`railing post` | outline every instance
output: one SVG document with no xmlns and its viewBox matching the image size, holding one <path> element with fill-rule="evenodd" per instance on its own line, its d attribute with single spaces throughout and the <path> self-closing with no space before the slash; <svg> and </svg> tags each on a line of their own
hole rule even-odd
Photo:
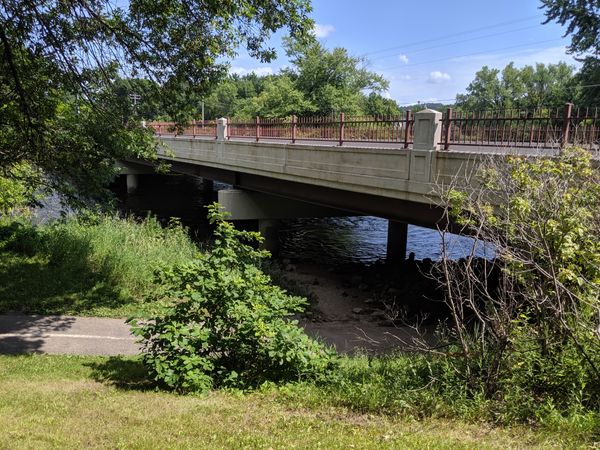
<svg viewBox="0 0 600 450">
<path fill-rule="evenodd" d="M 192 122 L 192 137 L 195 138 L 196 136 L 196 122 L 195 118 Z"/>
<path fill-rule="evenodd" d="M 341 146 L 343 145 L 344 137 L 345 120 L 345 116 L 343 112 L 341 113 L 340 114 L 340 119 L 339 138 L 339 145 Z"/>
<path fill-rule="evenodd" d="M 439 150 L 439 144 L 441 140 L 441 129 L 442 113 L 431 109 L 425 109 L 415 114 L 414 125 L 414 138 L 413 149 L 418 150 L 423 150 L 434 151 Z"/>
<path fill-rule="evenodd" d="M 448 150 L 450 145 L 450 139 L 452 112 L 453 112 L 452 108 L 447 108 L 446 115 L 446 126 L 444 136 L 444 150 Z"/>
<path fill-rule="evenodd" d="M 259 116 L 256 116 L 255 124 L 256 128 L 256 142 L 258 142 L 260 138 L 260 120 Z"/>
<path fill-rule="evenodd" d="M 407 110 L 405 115 L 406 119 L 406 121 L 404 133 L 404 147 L 405 149 L 409 147 L 410 133 L 410 123 L 412 116 L 412 112 L 411 110 Z"/>
<path fill-rule="evenodd" d="M 292 139 L 292 143 L 295 143 L 296 139 L 297 125 L 297 117 L 294 115 L 292 115 L 292 134 L 291 132 Z"/>
<path fill-rule="evenodd" d="M 228 137 L 228 122 L 229 122 L 227 118 L 219 118 L 221 119 L 217 119 L 217 124 L 216 128 L 217 132 L 217 138 L 216 136 L 217 141 L 224 141 L 229 138 Z"/>
<path fill-rule="evenodd" d="M 565 105 L 563 117 L 563 122 L 561 142 L 561 147 L 564 148 L 568 144 L 569 138 L 570 128 L 570 124 L 572 115 L 572 111 L 573 103 L 566 103 Z"/>
</svg>

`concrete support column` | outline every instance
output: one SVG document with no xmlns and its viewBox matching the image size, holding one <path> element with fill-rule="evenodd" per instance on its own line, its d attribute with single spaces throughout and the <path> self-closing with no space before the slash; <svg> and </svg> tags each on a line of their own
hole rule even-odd
<svg viewBox="0 0 600 450">
<path fill-rule="evenodd" d="M 138 187 L 139 180 L 138 175 L 130 174 L 126 176 L 126 186 L 127 192 L 128 194 L 132 194 L 136 192 Z"/>
<path fill-rule="evenodd" d="M 272 255 L 276 255 L 279 250 L 279 238 L 278 231 L 280 227 L 280 221 L 276 220 L 266 219 L 258 219 L 258 230 L 263 237 L 264 241 L 261 247 L 262 248 L 269 251 Z"/>
<path fill-rule="evenodd" d="M 404 261 L 406 257 L 408 230 L 408 224 L 406 223 L 389 220 L 388 223 L 387 252 L 387 257 L 386 259 L 388 264 L 400 263 Z"/>
</svg>

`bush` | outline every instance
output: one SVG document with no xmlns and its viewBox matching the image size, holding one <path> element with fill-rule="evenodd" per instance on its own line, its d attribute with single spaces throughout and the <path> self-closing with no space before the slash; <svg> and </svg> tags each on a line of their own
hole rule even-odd
<svg viewBox="0 0 600 450">
<path fill-rule="evenodd" d="M 162 271 L 158 279 L 168 295 L 174 299 L 174 306 L 164 314 L 146 323 L 132 321 L 134 334 L 140 337 L 143 344 L 143 359 L 155 380 L 178 392 L 203 391 L 222 386 L 247 388 L 269 381 L 278 382 L 314 378 L 325 374 L 332 366 L 333 352 L 307 336 L 289 316 L 302 310 L 306 303 L 305 299 L 288 295 L 280 288 L 272 284 L 270 278 L 259 269 L 257 264 L 269 254 L 252 247 L 261 240 L 259 233 L 239 231 L 225 221 L 216 204 L 209 207 L 209 220 L 216 225 L 214 248 L 210 253 L 199 255 L 193 262 Z"/>
<path fill-rule="evenodd" d="M 451 313 L 451 325 L 447 336 L 448 360 L 473 395 L 481 393 L 495 405 L 497 417 L 503 421 L 528 421 L 538 419 L 549 411 L 566 416 L 581 411 L 596 411 L 600 406 L 600 244 L 600 175 L 588 151 L 571 147 L 555 158 L 509 158 L 503 163 L 488 163 L 479 172 L 480 188 L 467 192 L 450 189 L 444 196 L 449 214 L 477 239 L 491 243 L 497 252 L 494 260 L 479 260 L 473 255 L 460 261 L 442 260 L 439 279 L 445 291 L 445 301 Z"/>
</svg>

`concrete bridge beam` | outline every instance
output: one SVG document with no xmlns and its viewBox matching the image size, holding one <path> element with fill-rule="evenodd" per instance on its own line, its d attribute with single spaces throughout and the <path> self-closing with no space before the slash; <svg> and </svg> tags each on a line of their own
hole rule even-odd
<svg viewBox="0 0 600 450">
<path fill-rule="evenodd" d="M 295 218 L 315 217 L 355 216 L 358 214 L 338 209 L 325 207 L 291 199 L 257 192 L 237 189 L 218 190 L 218 202 L 229 214 L 229 220 L 258 220 L 262 219 L 271 220 Z"/>
</svg>

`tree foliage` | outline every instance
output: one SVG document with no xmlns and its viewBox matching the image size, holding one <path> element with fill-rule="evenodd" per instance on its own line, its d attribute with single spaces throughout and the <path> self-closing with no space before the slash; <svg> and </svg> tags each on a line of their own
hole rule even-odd
<svg viewBox="0 0 600 450">
<path fill-rule="evenodd" d="M 114 158 L 126 156 L 152 156 L 153 140 L 139 127 L 138 120 L 145 111 L 132 111 L 130 98 L 119 94 L 124 92 L 120 78 L 147 78 L 160 87 L 146 85 L 149 95 L 161 97 L 171 117 L 182 119 L 189 111 L 184 92 L 200 95 L 226 72 L 227 67 L 219 58 L 233 55 L 238 45 L 243 45 L 252 56 L 267 62 L 275 53 L 266 41 L 271 33 L 286 26 L 292 35 L 302 37 L 312 26 L 307 14 L 310 9 L 308 0 L 179 1 L 161 2 L 146 0 L 132 0 L 122 7 L 106 0 L 85 0 L 72 2 L 7 0 L 0 7 L 0 155 L 0 167 L 8 167 L 27 161 L 49 174 L 46 180 L 68 192 L 74 186 L 88 188 L 78 193 L 93 193 L 111 176 Z M 139 87 L 147 82 L 134 82 Z"/>
<path fill-rule="evenodd" d="M 461 108 L 468 111 L 474 111 L 490 109 L 508 109 L 512 108 L 531 109 L 543 107 L 558 107 L 573 100 L 576 94 L 574 87 L 574 68 L 564 63 L 552 64 L 547 65 L 539 63 L 534 66 L 525 66 L 519 69 L 511 62 L 502 71 L 486 66 L 476 73 L 475 79 L 466 87 L 466 94 L 457 94 L 456 105 Z"/>
<path fill-rule="evenodd" d="M 316 107 L 309 101 L 305 97 L 304 93 L 297 89 L 295 85 L 289 76 L 282 75 L 277 77 L 269 77 L 265 80 L 264 89 L 257 96 L 238 102 L 236 106 L 238 116 L 245 117 L 254 117 L 258 116 L 268 118 L 277 118 L 288 117 L 292 115 L 303 116 L 309 115 L 315 111 Z"/>
<path fill-rule="evenodd" d="M 293 66 L 286 72 L 291 76 L 299 90 L 303 92 L 311 103 L 315 105 L 316 109 L 320 115 L 326 115 L 343 112 L 349 115 L 355 115 L 362 112 L 361 103 L 364 91 L 379 92 L 385 91 L 388 87 L 388 82 L 381 76 L 366 69 L 364 59 L 350 56 L 345 48 L 335 48 L 330 51 L 326 49 L 317 41 L 303 42 L 288 40 L 286 46 L 286 51 Z"/>
<path fill-rule="evenodd" d="M 253 73 L 244 76 L 232 75 L 215 87 L 205 99 L 206 117 L 228 117 L 251 118 L 258 116 L 270 118 L 278 117 L 315 115 L 324 116 L 343 112 L 349 115 L 369 115 L 378 116 L 399 114 L 400 109 L 394 100 L 383 97 L 381 93 L 388 87 L 388 83 L 379 75 L 366 69 L 364 60 L 350 55 L 343 47 L 328 50 L 315 40 L 302 41 L 287 39 L 285 44 L 292 65 L 277 74 L 260 77 Z"/>
<path fill-rule="evenodd" d="M 290 317 L 304 308 L 307 300 L 289 295 L 280 288 L 272 284 L 270 278 L 257 267 L 268 252 L 256 250 L 253 245 L 262 239 L 258 233 L 238 231 L 226 220 L 215 203 L 209 209 L 209 218 L 216 226 L 214 248 L 208 253 L 199 255 L 195 261 L 162 272 L 159 281 L 166 286 L 166 295 L 174 301 L 173 306 L 164 314 L 144 324 L 134 323 L 134 333 L 142 339 L 144 361 L 156 381 L 179 392 L 204 391 L 220 386 L 249 387 L 256 386 L 266 381 L 295 381 L 323 375 L 331 366 L 333 353 L 306 335 Z"/>
<path fill-rule="evenodd" d="M 578 100 L 580 104 L 591 105 L 597 105 L 600 100 L 600 54 L 600 4 L 595 0 L 542 0 L 542 7 L 545 11 L 546 19 L 545 23 L 555 21 L 562 25 L 567 25 L 565 36 L 571 35 L 571 43 L 568 49 L 570 53 L 577 55 L 583 62 L 582 68 L 576 79 L 582 87 L 580 96 Z"/>
</svg>

